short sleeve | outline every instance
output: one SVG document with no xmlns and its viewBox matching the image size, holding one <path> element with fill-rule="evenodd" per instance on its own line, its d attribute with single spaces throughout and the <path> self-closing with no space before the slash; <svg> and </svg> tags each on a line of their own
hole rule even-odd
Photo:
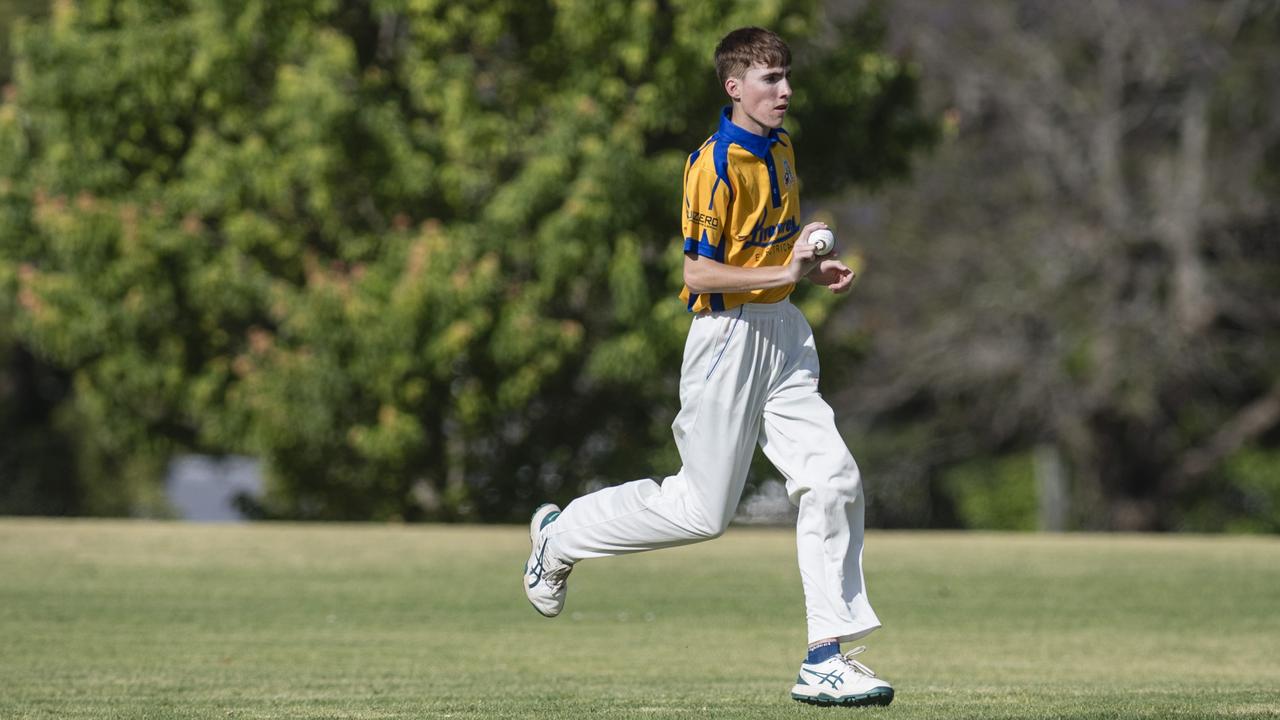
<svg viewBox="0 0 1280 720">
<path fill-rule="evenodd" d="M 727 224 L 732 190 L 725 178 L 721 177 L 709 163 L 699 162 L 690 165 L 685 174 L 683 207 L 684 215 L 682 223 L 685 253 L 694 252 L 702 256 L 711 258 L 724 257 L 719 251 L 723 232 Z"/>
</svg>

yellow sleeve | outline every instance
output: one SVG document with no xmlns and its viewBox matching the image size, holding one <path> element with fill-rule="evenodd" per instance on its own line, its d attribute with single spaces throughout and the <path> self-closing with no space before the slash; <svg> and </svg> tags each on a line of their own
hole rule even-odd
<svg viewBox="0 0 1280 720">
<path fill-rule="evenodd" d="M 727 179 L 727 172 L 722 175 L 718 173 L 709 156 L 699 163 L 695 156 L 686 168 L 683 206 L 684 216 L 682 224 L 685 253 L 694 252 L 702 256 L 723 261 L 724 250 L 721 246 L 721 240 L 729 218 L 729 207 L 733 191 Z"/>
</svg>

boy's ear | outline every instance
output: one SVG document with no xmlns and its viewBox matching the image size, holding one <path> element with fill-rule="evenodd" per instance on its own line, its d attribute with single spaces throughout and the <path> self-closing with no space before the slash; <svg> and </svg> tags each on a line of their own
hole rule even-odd
<svg viewBox="0 0 1280 720">
<path fill-rule="evenodd" d="M 736 77 L 731 76 L 725 80 L 724 87 L 725 90 L 732 100 L 736 102 L 741 100 L 740 91 L 740 79 Z"/>
</svg>

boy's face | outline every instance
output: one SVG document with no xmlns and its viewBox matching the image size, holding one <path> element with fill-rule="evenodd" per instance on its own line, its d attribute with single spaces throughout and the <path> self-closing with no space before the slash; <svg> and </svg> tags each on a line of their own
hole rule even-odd
<svg viewBox="0 0 1280 720">
<path fill-rule="evenodd" d="M 772 129 L 781 128 L 792 95 L 789 67 L 766 67 L 756 63 L 750 67 L 741 78 L 731 77 L 726 80 L 725 89 L 735 102 L 733 108 L 733 121 L 745 129 L 763 135 Z"/>
</svg>

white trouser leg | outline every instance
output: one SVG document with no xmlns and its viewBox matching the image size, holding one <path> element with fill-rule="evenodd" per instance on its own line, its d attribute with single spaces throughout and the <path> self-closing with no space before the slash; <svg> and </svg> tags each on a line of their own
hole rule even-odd
<svg viewBox="0 0 1280 720">
<path fill-rule="evenodd" d="M 881 626 L 869 603 L 861 565 L 864 529 L 864 499 L 858 467 L 836 428 L 832 410 L 817 391 L 818 361 L 811 331 L 797 309 L 792 361 L 779 379 L 765 405 L 760 444 L 770 460 L 786 478 L 789 497 L 799 508 L 797 527 L 797 551 L 806 604 L 809 642 L 835 637 L 843 641 L 858 639 Z"/>
<path fill-rule="evenodd" d="M 680 390 L 682 407 L 672 426 L 683 467 L 659 484 L 647 478 L 593 492 L 569 503 L 550 528 L 550 549 L 568 562 L 686 544 L 713 538 L 723 533 L 735 513 L 757 439 L 770 368 L 778 361 L 777 352 L 741 308 L 694 318 L 686 344 Z"/>
</svg>

